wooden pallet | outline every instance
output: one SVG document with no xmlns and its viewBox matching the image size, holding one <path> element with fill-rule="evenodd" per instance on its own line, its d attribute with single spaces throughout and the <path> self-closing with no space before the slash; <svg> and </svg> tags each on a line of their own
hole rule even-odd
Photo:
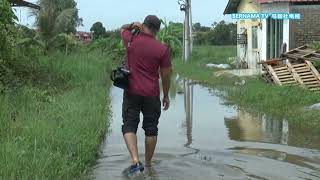
<svg viewBox="0 0 320 180">
<path fill-rule="evenodd" d="M 315 50 L 306 45 L 299 47 L 283 54 L 281 56 L 282 58 L 286 58 L 290 60 L 291 62 L 294 61 L 302 61 L 304 62 L 306 60 L 313 62 L 311 61 L 320 61 L 320 52 L 319 50 Z"/>
<path fill-rule="evenodd" d="M 264 73 L 263 76 L 266 81 L 270 83 L 274 83 L 281 86 L 288 85 L 301 85 L 301 86 L 314 91 L 319 91 L 320 89 L 320 75 L 319 73 L 310 61 L 306 61 L 303 63 L 297 63 L 293 64 L 289 62 L 285 65 L 272 66 L 272 65 L 266 63 L 262 64 Z"/>
</svg>

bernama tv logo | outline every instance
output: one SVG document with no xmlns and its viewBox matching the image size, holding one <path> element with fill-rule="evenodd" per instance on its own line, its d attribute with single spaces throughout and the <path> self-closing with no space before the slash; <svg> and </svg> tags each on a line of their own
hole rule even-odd
<svg viewBox="0 0 320 180">
<path fill-rule="evenodd" d="M 301 19 L 301 14 L 297 13 L 234 13 L 232 14 L 231 15 L 232 19 L 266 19 L 270 18 L 275 19 L 292 20 L 297 20 Z"/>
</svg>

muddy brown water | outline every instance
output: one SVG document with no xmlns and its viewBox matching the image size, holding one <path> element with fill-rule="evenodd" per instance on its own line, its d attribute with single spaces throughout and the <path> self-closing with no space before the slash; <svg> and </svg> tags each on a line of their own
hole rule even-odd
<svg viewBox="0 0 320 180">
<path fill-rule="evenodd" d="M 183 80 L 176 86 L 171 94 L 172 103 L 169 111 L 163 112 L 160 120 L 158 144 L 152 168 L 146 169 L 144 173 L 133 179 L 179 180 L 244 179 L 271 179 L 280 180 L 285 179 L 292 180 L 297 179 L 320 180 L 320 135 L 311 132 L 292 125 L 286 120 L 274 119 L 263 114 L 251 114 L 234 106 L 226 105 L 223 99 L 218 96 L 216 91 Z M 130 158 L 122 138 L 121 129 L 122 120 L 121 115 L 122 93 L 119 89 L 114 88 L 111 92 L 112 101 L 113 119 L 110 130 L 102 147 L 101 155 L 89 179 L 106 180 L 120 180 L 129 178 L 122 175 L 122 171 L 130 165 Z M 139 149 L 141 160 L 144 156 L 144 135 L 141 125 L 138 133 Z"/>
</svg>

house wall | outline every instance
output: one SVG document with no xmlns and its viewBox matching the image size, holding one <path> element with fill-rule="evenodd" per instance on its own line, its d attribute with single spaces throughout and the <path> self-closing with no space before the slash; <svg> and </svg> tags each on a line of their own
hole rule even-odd
<svg viewBox="0 0 320 180">
<path fill-rule="evenodd" d="M 320 41 L 320 5 L 291 5 L 290 9 L 291 13 L 300 13 L 302 14 L 302 18 L 300 20 L 296 20 L 291 22 L 291 30 L 293 31 L 292 36 L 293 43 L 290 46 L 291 49 L 316 41 Z"/>
<path fill-rule="evenodd" d="M 260 21 L 258 20 L 239 20 L 237 23 L 238 34 L 242 33 L 241 32 L 241 28 L 245 28 L 247 31 L 247 37 L 248 37 L 247 41 L 247 45 L 239 45 L 237 46 L 238 58 L 243 61 L 245 61 L 248 63 L 248 67 L 254 69 L 255 69 L 257 65 L 257 61 L 259 61 L 259 54 L 258 49 L 252 49 L 252 26 L 256 26 L 259 25 Z M 252 3 L 252 0 L 242 0 L 239 6 L 238 7 L 238 13 L 256 13 L 260 12 L 260 7 L 256 3 Z M 259 29 L 258 31 L 258 37 L 262 36 L 261 35 L 261 31 Z M 257 40 L 260 41 L 260 38 Z M 259 42 L 257 43 L 260 44 Z"/>
</svg>

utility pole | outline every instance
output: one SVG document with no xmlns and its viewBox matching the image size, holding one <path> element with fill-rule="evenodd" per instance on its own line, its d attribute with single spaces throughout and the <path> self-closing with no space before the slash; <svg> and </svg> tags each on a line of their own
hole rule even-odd
<svg viewBox="0 0 320 180">
<path fill-rule="evenodd" d="M 179 0 L 180 10 L 185 12 L 184 28 L 183 43 L 183 58 L 185 62 L 188 62 L 191 56 L 192 46 L 192 26 L 191 7 L 191 0 Z"/>
<path fill-rule="evenodd" d="M 190 43 L 191 45 L 190 44 L 191 49 L 190 50 L 192 54 L 193 48 L 193 26 L 192 11 L 192 5 L 191 0 L 189 0 L 189 13 L 190 11 L 189 15 L 190 27 L 189 25 L 190 29 Z"/>
</svg>

